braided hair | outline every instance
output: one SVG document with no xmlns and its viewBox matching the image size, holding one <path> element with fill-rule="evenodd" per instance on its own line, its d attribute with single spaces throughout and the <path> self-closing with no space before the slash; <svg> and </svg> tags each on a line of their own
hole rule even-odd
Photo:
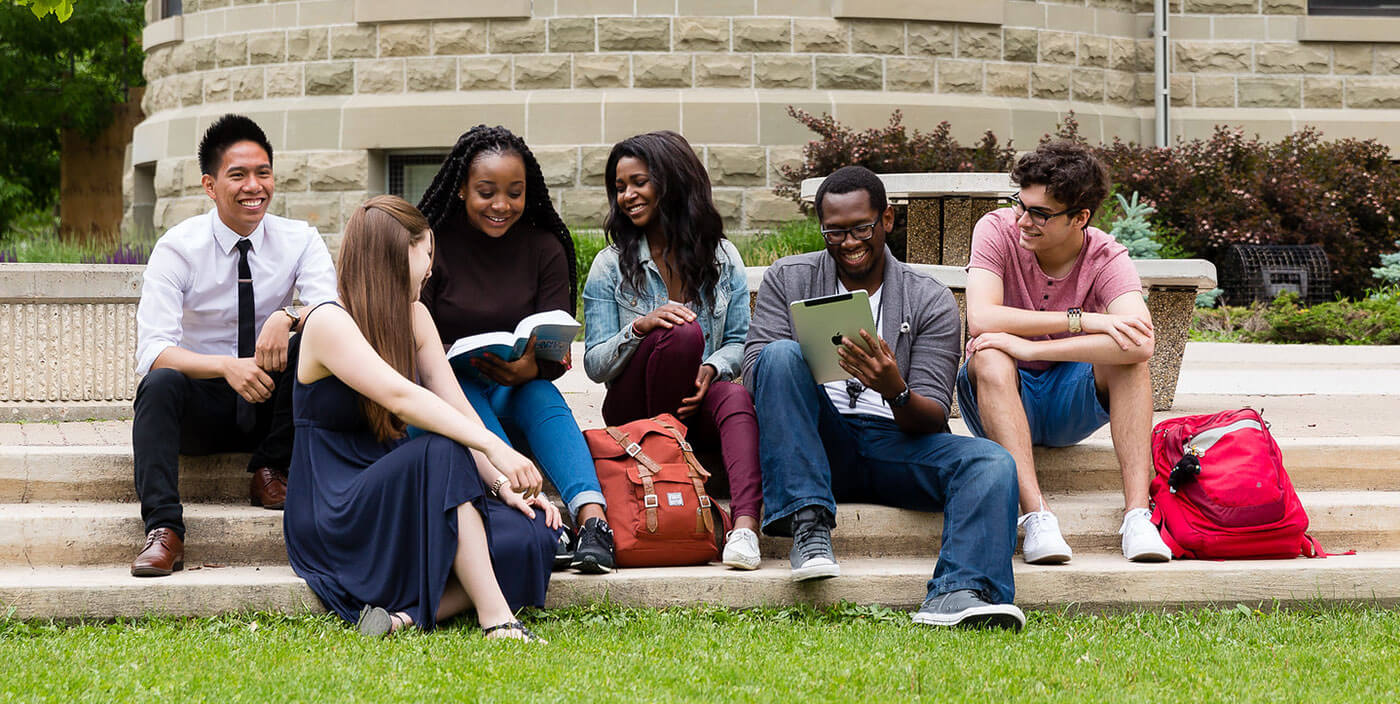
<svg viewBox="0 0 1400 704">
<path fill-rule="evenodd" d="M 568 269 L 570 300 L 577 299 L 577 265 L 574 242 L 568 229 L 554 208 L 538 162 L 524 141 L 503 126 L 489 127 L 483 124 L 472 128 L 461 136 L 439 170 L 418 204 L 418 208 L 427 218 L 432 229 L 437 232 L 455 208 L 463 208 L 459 189 L 466 182 L 471 164 L 483 154 L 515 154 L 521 158 L 526 172 L 525 207 L 521 219 L 530 225 L 553 234 L 563 247 Z"/>
</svg>

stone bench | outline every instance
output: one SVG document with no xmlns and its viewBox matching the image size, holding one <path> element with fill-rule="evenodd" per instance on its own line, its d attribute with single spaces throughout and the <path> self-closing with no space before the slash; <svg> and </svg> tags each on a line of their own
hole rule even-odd
<svg viewBox="0 0 1400 704">
<path fill-rule="evenodd" d="M 966 320 L 963 294 L 966 278 L 962 268 L 968 264 L 974 225 L 985 214 L 1000 207 L 1017 188 L 1006 173 L 901 173 L 880 175 L 890 202 L 903 211 L 904 230 L 891 237 L 900 239 L 907 263 L 934 266 L 926 270 L 954 291 Z M 1155 353 L 1150 363 L 1154 392 L 1154 410 L 1171 409 L 1197 293 L 1214 289 L 1217 279 L 1216 267 L 1207 260 L 1135 260 L 1156 330 Z M 799 196 L 811 204 L 823 178 L 812 178 L 802 181 Z"/>
</svg>

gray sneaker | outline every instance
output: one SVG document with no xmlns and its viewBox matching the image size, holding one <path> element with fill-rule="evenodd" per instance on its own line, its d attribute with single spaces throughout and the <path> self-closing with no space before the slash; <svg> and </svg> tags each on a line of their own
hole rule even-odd
<svg viewBox="0 0 1400 704">
<path fill-rule="evenodd" d="M 808 507 L 797 511 L 792 520 L 793 545 L 790 553 L 791 579 L 798 582 L 839 576 L 841 570 L 835 559 L 831 543 L 830 526 L 830 514 L 822 507 Z"/>
<path fill-rule="evenodd" d="M 1025 619 L 1023 612 L 1012 604 L 992 604 L 979 592 L 967 588 L 932 596 L 925 600 L 921 608 L 911 616 L 914 623 L 933 626 L 981 628 L 988 627 L 1008 628 L 1018 632 L 1024 627 Z"/>
</svg>

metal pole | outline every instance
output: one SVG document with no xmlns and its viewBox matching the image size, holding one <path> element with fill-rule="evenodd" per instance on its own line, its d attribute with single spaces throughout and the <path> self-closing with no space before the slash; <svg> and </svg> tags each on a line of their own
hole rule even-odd
<svg viewBox="0 0 1400 704">
<path fill-rule="evenodd" d="M 1169 113 L 1170 103 L 1170 42 L 1168 32 L 1168 0 L 1154 0 L 1155 91 L 1155 116 L 1154 133 L 1156 147 L 1166 147 L 1170 145 Z"/>
</svg>

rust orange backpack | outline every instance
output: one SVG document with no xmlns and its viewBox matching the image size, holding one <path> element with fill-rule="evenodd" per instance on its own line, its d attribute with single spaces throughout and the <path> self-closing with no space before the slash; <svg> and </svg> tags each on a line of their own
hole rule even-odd
<svg viewBox="0 0 1400 704">
<path fill-rule="evenodd" d="M 686 426 L 668 413 L 614 427 L 589 430 L 584 433 L 607 504 L 606 518 L 613 531 L 617 564 L 622 567 L 696 565 L 719 559 L 721 542 L 730 525 L 730 515 L 710 499 L 704 487 L 709 474 L 699 463 L 686 439 Z"/>
</svg>

